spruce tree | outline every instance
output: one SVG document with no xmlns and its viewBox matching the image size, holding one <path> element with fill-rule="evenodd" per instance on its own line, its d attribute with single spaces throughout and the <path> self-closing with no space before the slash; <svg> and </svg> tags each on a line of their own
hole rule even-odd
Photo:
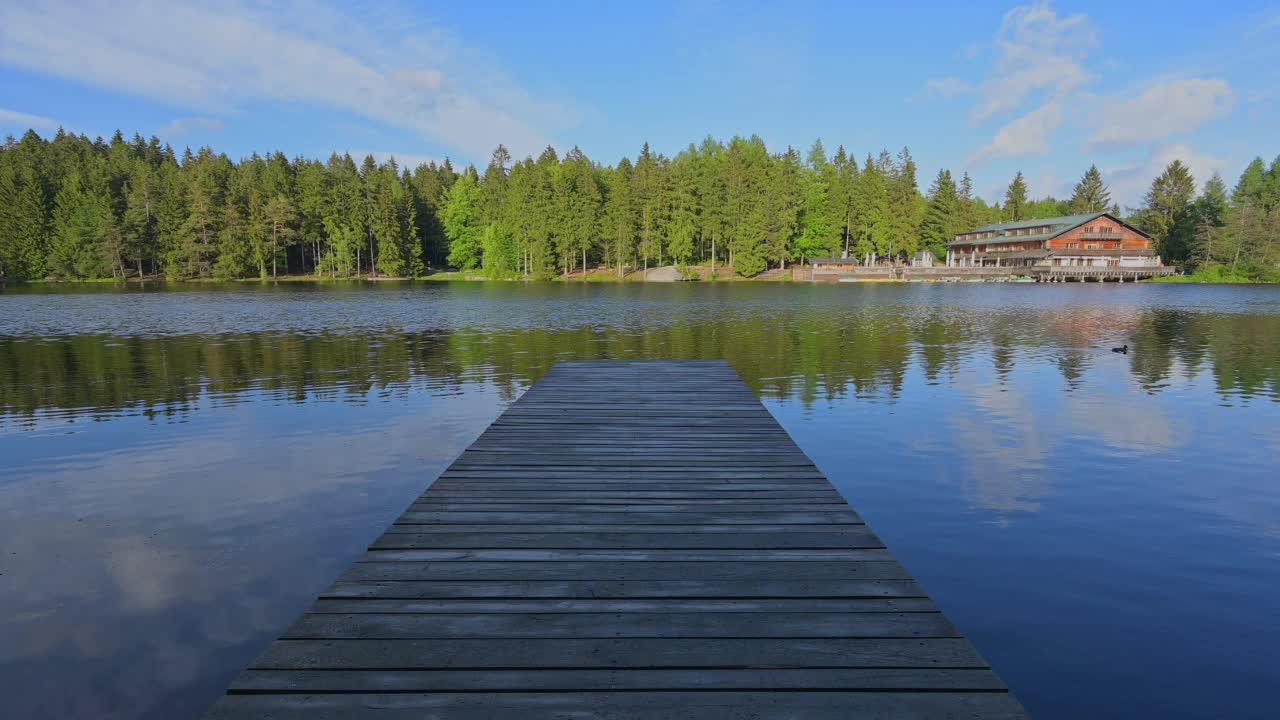
<svg viewBox="0 0 1280 720">
<path fill-rule="evenodd" d="M 854 204 L 855 244 L 856 256 L 863 260 L 864 264 L 874 264 L 876 258 L 887 253 L 890 233 L 888 217 L 889 209 L 886 179 L 883 169 L 883 160 L 886 153 L 882 153 L 881 162 L 876 162 L 868 155 L 855 187 Z"/>
<path fill-rule="evenodd" d="M 609 254 L 617 268 L 617 273 L 620 278 L 624 276 L 625 270 L 633 255 L 637 230 L 637 214 L 634 202 L 634 190 L 633 169 L 629 159 L 623 157 L 608 177 L 609 191 L 605 200 L 604 221 L 607 230 Z"/>
<path fill-rule="evenodd" d="M 273 279 L 278 276 L 277 261 L 281 254 L 293 241 L 295 234 L 296 211 L 288 198 L 281 193 L 270 199 L 265 206 L 265 214 L 269 225 L 272 268 L 271 272 Z M 401 274 L 397 272 L 391 274 Z"/>
<path fill-rule="evenodd" d="M 1233 191 L 1231 200 L 1234 205 L 1241 206 L 1252 204 L 1261 205 L 1266 194 L 1267 177 L 1266 179 L 1266 167 L 1261 157 L 1256 157 L 1246 167 Z"/>
<path fill-rule="evenodd" d="M 695 249 L 694 243 L 697 230 L 697 217 L 698 203 L 694 165 L 690 150 L 678 156 L 668 166 L 668 178 L 670 207 L 667 213 L 667 223 L 664 230 L 667 240 L 667 249 L 675 262 L 686 264 L 693 258 Z"/>
<path fill-rule="evenodd" d="M 833 186 L 834 174 L 829 166 L 821 140 L 816 140 L 809 153 L 806 164 L 800 175 L 801 191 L 801 202 L 799 218 L 800 234 L 796 241 L 795 253 L 802 262 L 817 257 L 835 255 L 834 248 L 839 245 L 840 237 L 837 221 L 832 217 L 831 194 L 836 190 Z"/>
<path fill-rule="evenodd" d="M 1194 218 L 1191 211 L 1195 193 L 1195 182 L 1188 168 L 1179 160 L 1173 160 L 1153 182 L 1144 199 L 1144 204 L 1138 215 L 1138 224 L 1154 238 L 1157 252 L 1171 262 L 1182 263 L 1188 261 L 1194 233 Z"/>
<path fill-rule="evenodd" d="M 927 250 L 937 257 L 945 257 L 947 244 L 962 231 L 964 219 L 961 210 L 961 199 L 949 170 L 940 170 L 929 191 L 927 207 L 921 229 L 921 237 Z"/>
<path fill-rule="evenodd" d="M 1206 183 L 1193 209 L 1194 215 L 1194 240 L 1189 259 L 1192 264 L 1197 265 L 1223 261 L 1222 235 L 1227 219 L 1229 209 L 1226 185 L 1219 173 L 1214 173 Z"/>
<path fill-rule="evenodd" d="M 1007 221 L 1019 221 L 1027 217 L 1028 189 L 1022 172 L 1018 171 L 1008 187 L 1005 195 L 1004 216 Z"/>
<path fill-rule="evenodd" d="M 788 261 L 796 258 L 802 252 L 799 240 L 801 229 L 800 217 L 805 201 L 802 178 L 804 171 L 799 155 L 793 148 L 788 147 L 787 151 L 773 161 L 770 173 L 767 210 L 766 241 L 770 259 L 776 259 L 780 267 L 785 269 Z"/>
<path fill-rule="evenodd" d="M 918 246 L 920 224 L 923 212 L 917 181 L 917 169 L 908 149 L 904 147 L 897 157 L 887 186 L 889 206 L 889 240 L 888 255 L 895 257 L 901 254 L 910 255 L 916 251 Z"/>
<path fill-rule="evenodd" d="M 1074 214 L 1087 214 L 1109 211 L 1111 204 L 1110 193 L 1103 182 L 1101 174 L 1096 165 L 1091 165 L 1082 178 L 1075 186 L 1072 197 L 1069 202 L 1069 213 Z"/>
</svg>

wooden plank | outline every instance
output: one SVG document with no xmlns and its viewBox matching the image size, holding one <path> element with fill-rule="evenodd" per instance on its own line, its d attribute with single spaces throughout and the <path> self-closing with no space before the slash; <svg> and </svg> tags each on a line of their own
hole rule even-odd
<svg viewBox="0 0 1280 720">
<path fill-rule="evenodd" d="M 710 549 L 810 549 L 881 548 L 884 544 L 869 531 L 850 533 L 797 532 L 793 533 L 732 533 L 710 534 L 591 532 L 573 534 L 565 533 L 420 533 L 411 531 L 419 525 L 395 526 L 369 547 L 376 550 L 438 548 L 494 549 L 498 548 L 545 549 L 549 548 L 600 549 L 673 549 L 677 550 Z"/>
<path fill-rule="evenodd" d="M 779 524 L 783 523 L 812 524 L 859 522 L 858 517 L 847 511 L 772 512 L 768 511 L 700 512 L 641 512 L 619 513 L 614 512 L 532 511 L 482 511 L 406 512 L 397 522 L 439 523 L 508 523 L 515 524 L 563 522 L 589 524 L 597 523 L 684 524 L 732 524 L 749 525 L 759 523 Z"/>
<path fill-rule="evenodd" d="M 476 581 L 338 581 L 321 594 L 321 598 L 475 599 L 496 597 L 527 598 L 774 598 L 799 597 L 835 598 L 890 597 L 924 597 L 923 591 L 914 580 L 810 580 L 806 581 L 748 580 L 697 580 L 601 581 L 514 581 L 504 580 Z"/>
<path fill-rule="evenodd" d="M 617 503 L 545 503 L 533 506 L 517 502 L 502 503 L 496 501 L 482 502 L 478 501 L 460 502 L 452 499 L 433 496 L 414 503 L 411 507 L 413 512 L 519 512 L 530 510 L 539 512 L 648 513 L 697 513 L 704 514 L 711 510 L 717 513 L 754 513 L 758 512 L 777 513 L 837 512 L 845 507 L 844 500 L 818 501 L 775 500 L 771 502 L 737 502 L 729 500 L 706 500 L 676 503 L 672 502 L 652 504 L 638 501 Z"/>
<path fill-rule="evenodd" d="M 205 716 L 211 720 L 250 718 L 340 720 L 366 716 L 389 720 L 528 720 L 532 717 L 583 720 L 753 720 L 848 720 L 852 718 L 892 718 L 896 720 L 937 720 L 956 718 L 981 718 L 985 720 L 1020 720 L 1027 717 L 1020 704 L 1007 692 L 810 692 L 731 692 L 716 691 L 523 693 L 517 692 L 474 693 L 304 694 L 229 694 Z"/>
<path fill-rule="evenodd" d="M 344 692 L 349 693 L 426 692 L 646 690 L 839 690 L 862 689 L 885 690 L 1005 690 L 1004 684 L 990 669 L 887 669 L 875 668 L 843 669 L 816 668 L 793 669 L 679 669 L 613 669 L 460 671 L 438 670 L 349 670 L 345 671 L 285 670 L 248 670 L 231 685 L 234 692 Z"/>
<path fill-rule="evenodd" d="M 582 612 L 573 614 L 549 613 L 512 614 L 496 613 L 459 616 L 452 614 L 305 614 L 282 637 L 290 639 L 448 639 L 459 637 L 516 639 L 531 638 L 648 637 L 708 638 L 731 637 L 867 637 L 935 638 L 959 636 L 956 630 L 940 612 L 908 613 L 873 612 L 863 613 L 600 613 Z"/>
<path fill-rule="evenodd" d="M 1026 717 L 1007 687 L 723 361 L 561 362 L 507 410 L 233 683 L 207 718 L 473 718 L 527 720 L 531 717 L 687 720 L 882 717 L 905 718 Z"/>
<path fill-rule="evenodd" d="M 834 524 L 826 524 L 819 526 L 801 526 L 784 524 L 739 526 L 735 525 L 641 524 L 627 524 L 624 528 L 614 524 L 524 524 L 517 526 L 509 524 L 461 524 L 457 525 L 435 524 L 398 523 L 388 527 L 387 534 L 408 532 L 438 534 L 503 533 L 536 533 L 547 534 L 604 532 L 649 533 L 675 533 L 687 535 L 706 534 L 732 534 L 755 535 L 770 533 L 841 533 L 858 534 L 869 532 L 863 523 Z"/>
<path fill-rule="evenodd" d="M 674 561 L 654 562 L 622 562 L 540 561 L 514 562 L 469 560 L 465 561 L 431 561 L 387 562 L 387 552 L 379 552 L 374 559 L 383 558 L 382 562 L 356 562 L 341 577 L 345 580 L 474 580 L 489 579 L 515 581 L 532 580 L 679 580 L 693 578 L 707 580 L 794 581 L 863 579 L 910 579 L 909 575 L 896 560 L 799 562 L 779 561 L 693 562 Z"/>
<path fill-rule="evenodd" d="M 528 639 L 513 644 L 509 641 L 461 637 L 444 644 L 433 640 L 281 640 L 271 645 L 251 667 L 259 669 L 426 669 L 560 668 L 737 667 L 817 668 L 822 667 L 987 668 L 986 662 L 966 640 L 954 638 L 932 639 L 768 638 L 764 639 L 686 638 Z"/>
<path fill-rule="evenodd" d="M 937 608 L 927 597 L 910 598 L 820 598 L 786 599 L 773 598 L 619 599 L 583 598 L 575 599 L 541 599 L 537 598 L 448 600 L 430 599 L 354 599 L 320 598 L 307 610 L 310 614 L 325 614 L 393 613 L 398 614 L 450 613 L 461 614 L 516 613 L 528 614 L 549 613 L 646 613 L 739 612 L 743 613 L 862 612 L 937 612 Z"/>
<path fill-rule="evenodd" d="M 572 548 L 542 549 L 455 549 L 393 549 L 370 551 L 361 556 L 358 562 L 485 562 L 571 561 L 608 563 L 633 562 L 671 562 L 710 563 L 768 561 L 796 561 L 829 562 L 867 560 L 889 561 L 891 557 L 884 549 L 692 549 L 594 549 Z"/>
</svg>

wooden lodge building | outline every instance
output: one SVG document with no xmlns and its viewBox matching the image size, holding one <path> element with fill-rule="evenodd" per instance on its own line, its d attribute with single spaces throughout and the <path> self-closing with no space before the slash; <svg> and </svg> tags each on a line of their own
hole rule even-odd
<svg viewBox="0 0 1280 720">
<path fill-rule="evenodd" d="M 1173 269 L 1164 266 L 1152 248 L 1152 237 L 1106 212 L 986 225 L 959 235 L 949 244 L 945 264 L 947 268 L 1018 268 L 1024 273 L 1042 280 L 1135 280 L 1173 273 Z"/>
</svg>

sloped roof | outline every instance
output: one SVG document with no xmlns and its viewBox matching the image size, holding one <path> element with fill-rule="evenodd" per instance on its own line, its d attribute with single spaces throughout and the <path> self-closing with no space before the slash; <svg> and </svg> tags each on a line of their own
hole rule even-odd
<svg viewBox="0 0 1280 720">
<path fill-rule="evenodd" d="M 1064 229 L 1071 228 L 1102 216 L 1109 214 L 1105 212 L 1093 213 L 1001 223 L 988 224 L 965 232 L 983 232 L 1018 229 L 1045 226 L 1049 226 L 1056 229 L 1060 227 Z"/>
<path fill-rule="evenodd" d="M 1050 239 L 1100 217 L 1107 217 L 1119 224 L 1149 239 L 1150 235 L 1127 223 L 1109 212 L 1092 213 L 985 225 L 960 234 L 987 232 L 995 232 L 997 237 L 981 239 L 965 240 L 956 239 L 947 244 L 951 246 L 989 244 L 993 242 L 1035 241 Z M 1049 231 L 1030 235 L 1008 236 L 1007 231 L 1033 227 L 1048 227 Z"/>
</svg>

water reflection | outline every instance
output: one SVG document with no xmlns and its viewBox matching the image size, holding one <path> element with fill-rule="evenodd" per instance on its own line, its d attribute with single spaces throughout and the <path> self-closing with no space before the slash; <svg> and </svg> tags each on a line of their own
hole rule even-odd
<svg viewBox="0 0 1280 720">
<path fill-rule="evenodd" d="M 1271 613 L 1280 600 L 1280 490 L 1272 480 L 1280 433 L 1280 292 L 1258 288 L 1064 287 L 555 286 L 355 284 L 335 287 L 283 286 L 66 293 L 45 288 L 0 292 L 0 689 L 14 717 L 193 717 L 502 409 L 560 359 L 727 358 L 1040 717 L 1151 715 L 1153 697 L 1165 715 L 1211 714 L 1206 697 L 1243 697 L 1245 712 L 1263 707 L 1255 659 L 1280 641 Z M 1099 656 L 1122 657 L 1145 673 L 1133 678 L 1097 662 Z M 1198 679 L 1178 693 L 1159 683 L 1189 666 Z M 1168 648 L 1159 639 L 1176 623 L 1185 642 Z M 1066 671 L 1080 679 L 1069 696 L 1054 679 Z M 1200 607 L 1232 607 L 1230 618 L 1202 616 Z M 1232 647 L 1207 659 L 1203 647 Z"/>
<path fill-rule="evenodd" d="M 343 332 L 287 329 L 205 334 L 201 323 L 188 326 L 188 333 L 146 336 L 79 334 L 79 316 L 55 305 L 69 296 L 35 296 L 52 302 L 44 311 L 67 325 L 56 335 L 0 334 L 0 422 L 32 428 L 35 418 L 105 418 L 146 412 L 162 418 L 184 418 L 192 403 L 208 395 L 219 404 L 234 404 L 242 392 L 281 401 L 330 400 L 364 403 L 376 387 L 375 398 L 395 398 L 428 384 L 504 379 L 498 390 L 511 398 L 560 359 L 651 357 L 727 358 L 759 393 L 810 403 L 851 394 L 863 400 L 892 400 L 900 394 L 910 365 L 918 363 L 928 384 L 947 382 L 978 351 L 991 353 L 997 380 L 1007 378 L 1017 357 L 1032 363 L 1049 357 L 1070 390 L 1082 388 L 1097 357 L 1112 343 L 1129 343 L 1129 373 L 1142 388 L 1154 393 L 1209 371 L 1223 400 L 1234 403 L 1258 396 L 1280 399 L 1280 322 L 1275 314 L 1209 313 L 1178 310 L 1034 306 L 976 311 L 952 303 L 896 306 L 856 305 L 822 306 L 809 300 L 755 314 L 737 305 L 735 296 L 705 299 L 703 311 L 644 327 L 626 321 L 634 310 L 652 309 L 653 300 L 614 295 L 592 298 L 607 322 L 571 327 L 507 327 L 461 326 L 423 331 L 371 328 Z M 263 326 L 277 325 L 279 312 L 306 318 L 331 311 L 332 300 L 316 302 L 305 297 L 264 307 Z M 460 314 L 454 304 L 470 305 L 476 298 L 445 296 L 438 308 L 424 302 L 412 320 Z M 489 321 L 506 321 L 523 310 L 504 296 L 490 310 Z M 345 312 L 378 315 L 387 312 L 376 298 L 350 303 Z M 186 300 L 181 294 L 160 296 L 179 306 Z M 226 316 L 210 318 L 214 326 L 229 322 Z"/>
</svg>

